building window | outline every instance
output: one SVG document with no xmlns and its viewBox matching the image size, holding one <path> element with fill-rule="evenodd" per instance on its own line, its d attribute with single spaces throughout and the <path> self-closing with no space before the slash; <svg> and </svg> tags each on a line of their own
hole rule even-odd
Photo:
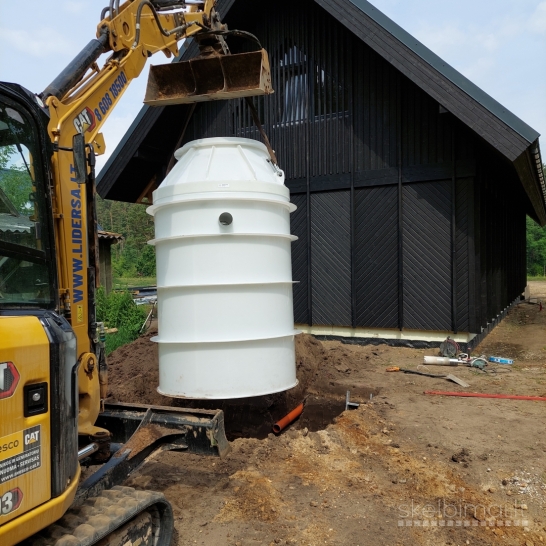
<svg viewBox="0 0 546 546">
<path fill-rule="evenodd" d="M 299 122 L 307 119 L 308 111 L 308 97 L 309 85 L 307 69 L 307 56 L 298 48 L 292 45 L 284 54 L 280 59 L 281 77 L 278 84 L 281 95 L 281 112 L 280 121 L 283 123 L 290 123 Z"/>
</svg>

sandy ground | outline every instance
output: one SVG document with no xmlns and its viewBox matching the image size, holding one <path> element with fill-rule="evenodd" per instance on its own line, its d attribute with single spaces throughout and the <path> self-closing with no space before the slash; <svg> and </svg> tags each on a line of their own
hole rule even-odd
<svg viewBox="0 0 546 546">
<path fill-rule="evenodd" d="M 268 399 L 256 413 L 246 408 L 252 426 L 231 425 L 232 452 L 223 460 L 172 452 L 159 454 L 128 479 L 127 486 L 163 491 L 174 507 L 178 545 L 357 545 L 537 545 L 546 543 L 546 402 L 433 396 L 424 394 L 425 390 L 463 391 L 546 396 L 546 308 L 540 313 L 539 306 L 525 303 L 518 305 L 473 353 L 514 357 L 514 366 L 490 366 L 487 374 L 467 368 L 448 369 L 471 385 L 466 389 L 444 379 L 385 372 L 388 365 L 423 370 L 422 356 L 436 351 L 400 348 L 346 345 L 336 342 L 319 342 L 307 336 L 298 340 L 298 372 L 303 379 L 299 391 Z M 144 339 L 111 355 L 112 398 L 135 402 L 172 403 L 151 391 L 155 345 Z M 308 395 L 306 413 L 280 436 L 266 435 L 275 417 L 304 395 Z M 362 403 L 358 409 L 343 412 L 346 389 L 351 390 L 353 400 Z M 532 282 L 532 295 L 546 300 L 546 283 Z M 225 406 L 227 422 L 241 420 L 241 412 Z M 442 373 L 445 368 L 427 367 L 427 371 Z"/>
</svg>

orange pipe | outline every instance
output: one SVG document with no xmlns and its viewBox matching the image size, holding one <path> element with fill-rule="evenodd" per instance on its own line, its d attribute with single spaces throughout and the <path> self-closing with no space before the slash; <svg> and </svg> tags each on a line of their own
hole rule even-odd
<svg viewBox="0 0 546 546">
<path fill-rule="evenodd" d="M 288 414 L 283 418 L 273 425 L 273 432 L 277 434 L 279 433 L 291 423 L 298 417 L 302 414 L 304 407 L 304 402 L 294 409 Z"/>
</svg>

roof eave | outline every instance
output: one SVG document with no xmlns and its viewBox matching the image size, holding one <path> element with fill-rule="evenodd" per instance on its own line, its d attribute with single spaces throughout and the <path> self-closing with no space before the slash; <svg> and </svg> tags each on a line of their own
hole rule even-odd
<svg viewBox="0 0 546 546">
<path fill-rule="evenodd" d="M 542 168 L 542 160 L 538 139 L 533 144 L 526 149 L 513 163 L 522 184 L 529 198 L 535 214 L 533 218 L 536 221 L 542 226 L 546 226 L 546 182 Z"/>
<path fill-rule="evenodd" d="M 536 141 L 540 136 L 538 132 L 471 81 L 396 23 L 366 0 L 348 0 L 385 30 L 436 70 L 440 74 L 492 113 L 509 128 L 521 136 L 529 143 Z"/>
</svg>

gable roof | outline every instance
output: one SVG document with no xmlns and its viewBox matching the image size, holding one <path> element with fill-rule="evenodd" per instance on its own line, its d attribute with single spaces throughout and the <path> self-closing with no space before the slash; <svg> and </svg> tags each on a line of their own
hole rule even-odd
<svg viewBox="0 0 546 546">
<path fill-rule="evenodd" d="M 462 115 L 466 114 L 456 100 L 457 96 L 446 97 L 439 82 L 427 82 L 422 80 L 422 75 L 428 75 L 427 65 L 439 73 L 452 84 L 472 98 L 488 112 L 497 118 L 521 137 L 528 143 L 532 143 L 540 137 L 539 133 L 511 112 L 416 39 L 401 27 L 365 0 L 348 0 L 354 7 L 356 20 L 349 18 L 342 23 L 355 34 L 429 94 L 438 93 L 438 98 L 445 98 L 451 104 L 441 104 L 453 113 L 458 112 Z M 336 9 L 342 9 L 339 5 L 344 4 L 343 9 L 349 16 L 351 9 L 347 10 L 346 1 L 315 0 L 330 13 L 336 17 Z M 387 45 L 394 38 L 406 47 L 406 51 L 390 50 Z M 407 60 L 414 61 L 418 58 L 427 63 L 424 67 L 414 62 L 407 63 Z M 487 137 L 488 133 L 484 132 L 482 136 Z M 506 156 L 513 161 L 515 157 Z M 366 25 L 368 19 L 370 24 Z"/>
<path fill-rule="evenodd" d="M 462 75 L 366 0 L 313 0 L 372 49 L 513 163 L 533 206 L 537 219 L 542 225 L 546 224 L 546 189 L 538 140 L 540 134 Z M 99 194 L 106 198 L 117 193 L 111 191 L 118 177 L 126 167 L 133 156 L 138 153 L 140 144 L 162 114 L 164 109 L 145 106 L 97 178 Z M 236 0 L 218 0 L 218 10 L 223 18 Z M 181 58 L 185 60 L 195 56 L 197 49 L 190 39 Z M 178 106 L 169 108 L 188 108 Z"/>
</svg>

